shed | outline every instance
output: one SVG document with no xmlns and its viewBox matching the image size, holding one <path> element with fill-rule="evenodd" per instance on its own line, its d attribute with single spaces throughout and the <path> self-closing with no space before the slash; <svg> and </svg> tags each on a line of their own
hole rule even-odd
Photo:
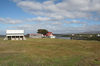
<svg viewBox="0 0 100 66">
<path fill-rule="evenodd" d="M 42 38 L 43 36 L 43 34 L 29 34 L 29 37 L 32 38 Z"/>
</svg>

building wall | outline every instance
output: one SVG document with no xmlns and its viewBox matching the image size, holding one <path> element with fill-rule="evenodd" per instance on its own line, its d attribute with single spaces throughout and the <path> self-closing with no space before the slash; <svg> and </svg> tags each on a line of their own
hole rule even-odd
<svg viewBox="0 0 100 66">
<path fill-rule="evenodd" d="M 6 30 L 6 34 L 13 33 L 11 34 L 15 33 L 18 34 L 16 33 L 20 33 L 24 34 L 24 30 Z"/>
<path fill-rule="evenodd" d="M 32 38 L 42 38 L 44 36 L 41 34 L 29 34 L 29 37 Z"/>
<path fill-rule="evenodd" d="M 7 30 L 6 32 L 6 36 L 4 40 L 26 40 L 26 39 L 24 35 L 24 30 Z"/>
<path fill-rule="evenodd" d="M 27 39 L 23 36 L 6 36 L 4 40 L 25 40 Z"/>
</svg>

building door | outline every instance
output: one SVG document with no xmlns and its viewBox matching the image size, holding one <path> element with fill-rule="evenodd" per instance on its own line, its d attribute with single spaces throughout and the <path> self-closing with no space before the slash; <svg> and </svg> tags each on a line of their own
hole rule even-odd
<svg viewBox="0 0 100 66">
<path fill-rule="evenodd" d="M 11 40 L 11 36 L 6 37 L 9 39 L 7 40 Z"/>
</svg>

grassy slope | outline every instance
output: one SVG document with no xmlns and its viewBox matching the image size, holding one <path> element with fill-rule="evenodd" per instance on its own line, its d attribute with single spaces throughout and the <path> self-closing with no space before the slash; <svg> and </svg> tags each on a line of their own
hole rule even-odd
<svg viewBox="0 0 100 66">
<path fill-rule="evenodd" d="M 0 66 L 100 66 L 100 42 L 96 41 L 88 41 L 76 40 L 72 40 L 56 39 L 28 39 L 25 41 L 5 41 L 2 39 L 0 39 Z"/>
</svg>

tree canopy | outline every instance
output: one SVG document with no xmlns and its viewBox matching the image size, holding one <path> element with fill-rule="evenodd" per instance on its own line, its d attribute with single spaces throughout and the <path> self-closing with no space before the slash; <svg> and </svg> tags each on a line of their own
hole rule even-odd
<svg viewBox="0 0 100 66">
<path fill-rule="evenodd" d="M 37 33 L 45 35 L 48 33 L 48 30 L 44 29 L 38 29 L 38 32 Z"/>
</svg>

